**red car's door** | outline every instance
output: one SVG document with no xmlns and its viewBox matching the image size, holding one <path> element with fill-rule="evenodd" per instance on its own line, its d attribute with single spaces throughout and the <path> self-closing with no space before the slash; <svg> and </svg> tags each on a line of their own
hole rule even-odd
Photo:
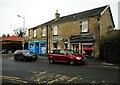
<svg viewBox="0 0 120 85">
<path fill-rule="evenodd" d="M 61 52 L 60 50 L 59 60 L 63 62 L 67 62 L 69 58 L 69 55 L 68 57 L 66 51 L 61 50 Z"/>
</svg>

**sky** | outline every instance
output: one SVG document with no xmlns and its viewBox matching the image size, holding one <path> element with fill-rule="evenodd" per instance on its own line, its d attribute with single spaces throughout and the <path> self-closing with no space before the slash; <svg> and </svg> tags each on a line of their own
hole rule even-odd
<svg viewBox="0 0 120 85">
<path fill-rule="evenodd" d="M 114 18 L 115 27 L 118 28 L 118 1 L 120 0 L 0 0 L 0 36 L 2 36 L 4 34 L 8 35 L 6 34 L 14 35 L 14 30 L 18 28 L 22 28 L 23 26 L 23 17 L 25 18 L 25 27 L 28 29 L 44 23 L 51 20 L 55 18 L 55 13 L 57 9 L 60 14 L 60 17 L 76 13 L 92 9 L 99 7 L 105 6 L 106 5 L 110 5 L 110 7 L 112 12 L 113 20 Z M 17 15 L 23 16 L 21 17 L 18 17 Z"/>
</svg>

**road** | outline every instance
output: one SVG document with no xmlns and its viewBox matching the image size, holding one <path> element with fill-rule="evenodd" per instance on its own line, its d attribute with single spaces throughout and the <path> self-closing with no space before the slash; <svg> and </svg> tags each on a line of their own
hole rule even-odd
<svg viewBox="0 0 120 85">
<path fill-rule="evenodd" d="M 67 64 L 58 63 L 54 64 L 49 64 L 46 58 L 41 58 L 41 57 L 36 61 L 26 62 L 20 61 L 16 61 L 13 59 L 13 55 L 12 54 L 10 55 L 2 55 L 2 82 L 3 84 L 12 83 L 21 83 L 19 84 L 28 83 L 35 83 L 39 84 L 43 83 L 47 84 L 60 83 L 94 83 L 92 84 L 101 83 L 118 83 L 118 68 L 116 67 L 106 67 L 100 64 L 96 64 L 88 61 L 86 64 L 87 65 L 83 65 L 71 66 Z"/>
</svg>

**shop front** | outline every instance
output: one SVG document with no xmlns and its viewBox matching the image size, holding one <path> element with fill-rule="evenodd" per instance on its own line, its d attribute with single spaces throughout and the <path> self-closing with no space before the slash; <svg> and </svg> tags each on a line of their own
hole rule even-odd
<svg viewBox="0 0 120 85">
<path fill-rule="evenodd" d="M 83 54 L 87 56 L 91 56 L 90 57 L 94 56 L 94 39 L 93 35 L 79 35 L 75 36 L 71 36 L 70 40 L 71 44 L 71 49 L 75 51 L 77 53 Z"/>
<path fill-rule="evenodd" d="M 42 55 L 46 55 L 47 52 L 46 47 L 47 45 L 46 40 L 32 40 L 28 42 L 28 50 L 34 53 Z"/>
</svg>

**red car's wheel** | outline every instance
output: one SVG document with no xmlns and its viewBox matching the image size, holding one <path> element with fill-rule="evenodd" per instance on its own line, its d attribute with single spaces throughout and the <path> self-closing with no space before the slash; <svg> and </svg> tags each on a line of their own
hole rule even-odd
<svg viewBox="0 0 120 85">
<path fill-rule="evenodd" d="M 75 66 L 75 61 L 74 60 L 70 60 L 69 63 L 69 64 L 73 66 L 74 64 Z"/>
</svg>

